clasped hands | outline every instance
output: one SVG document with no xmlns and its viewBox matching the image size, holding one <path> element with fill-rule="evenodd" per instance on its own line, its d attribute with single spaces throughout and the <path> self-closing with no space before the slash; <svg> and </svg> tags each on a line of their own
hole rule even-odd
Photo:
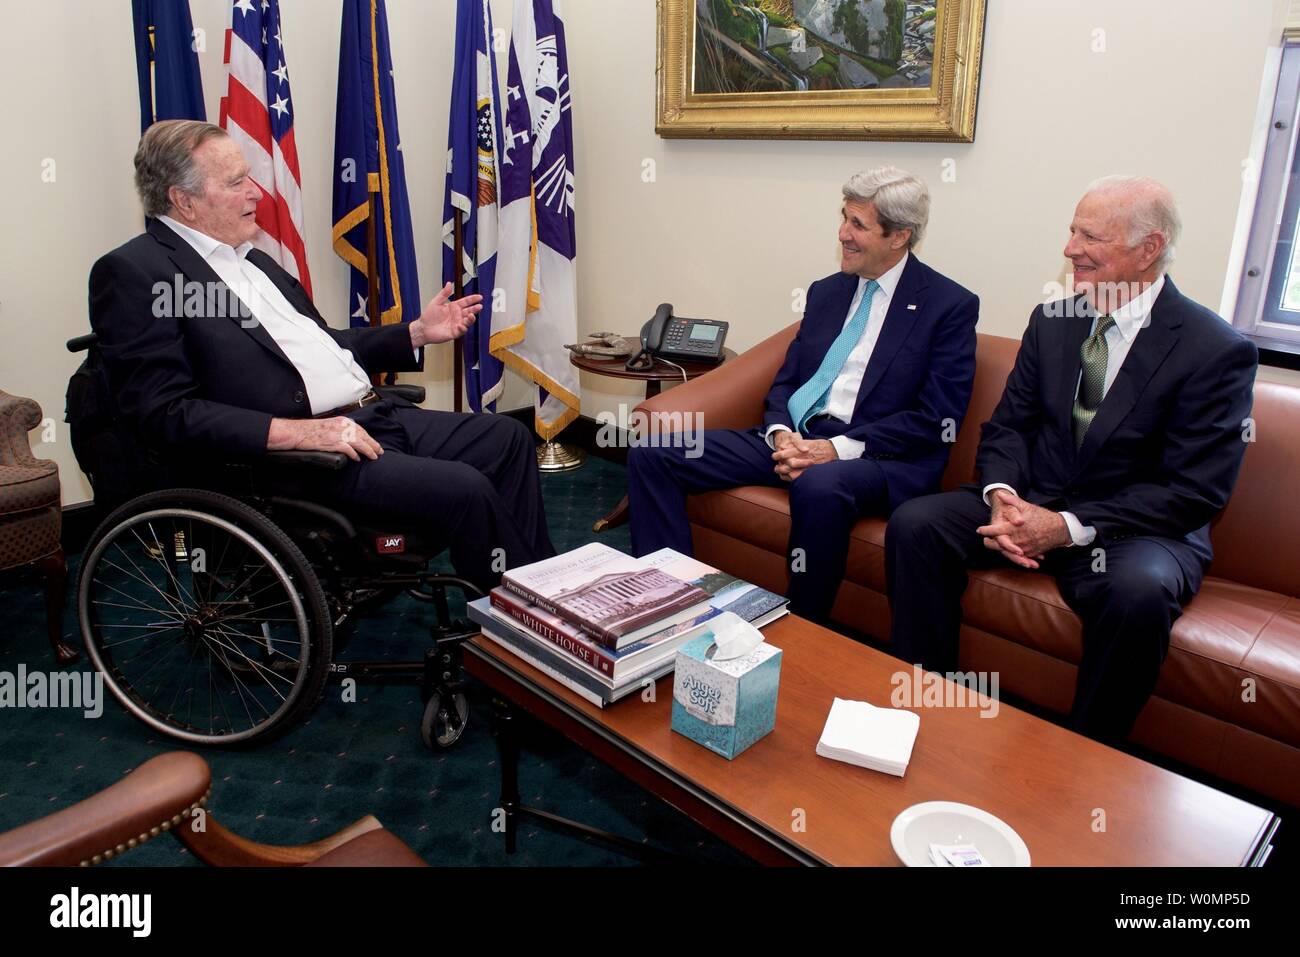
<svg viewBox="0 0 1300 957">
<path fill-rule="evenodd" d="M 777 475 L 786 481 L 793 481 L 809 468 L 815 465 L 838 459 L 838 454 L 833 443 L 824 439 L 808 439 L 793 431 L 782 430 L 774 433 L 773 442 L 776 449 L 772 457 L 776 464 L 774 469 Z"/>
<path fill-rule="evenodd" d="M 1037 569 L 1048 551 L 1073 544 L 1069 529 L 1061 514 L 1025 501 L 1006 488 L 997 488 L 991 494 L 992 510 L 989 524 L 976 529 L 983 538 L 985 547 L 1002 553 L 1009 561 L 1023 568 Z"/>
</svg>

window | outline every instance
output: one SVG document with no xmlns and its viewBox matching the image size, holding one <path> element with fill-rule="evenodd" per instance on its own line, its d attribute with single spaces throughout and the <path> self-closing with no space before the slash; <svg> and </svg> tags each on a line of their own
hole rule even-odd
<svg viewBox="0 0 1300 957">
<path fill-rule="evenodd" d="M 1291 0 L 1285 38 L 1271 75 L 1277 78 L 1273 95 L 1244 255 L 1241 259 L 1233 322 L 1241 332 L 1256 339 L 1261 348 L 1300 354 L 1300 156 L 1298 128 L 1300 121 L 1300 0 Z"/>
</svg>

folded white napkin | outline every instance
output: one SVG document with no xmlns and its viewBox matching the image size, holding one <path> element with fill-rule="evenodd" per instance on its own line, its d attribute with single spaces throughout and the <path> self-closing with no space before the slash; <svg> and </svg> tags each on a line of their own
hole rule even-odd
<svg viewBox="0 0 1300 957">
<path fill-rule="evenodd" d="M 835 698 L 821 737 L 816 747 L 816 753 L 822 756 L 898 776 L 904 775 L 919 728 L 919 714 L 901 709 L 876 707 L 868 703 Z"/>
</svg>

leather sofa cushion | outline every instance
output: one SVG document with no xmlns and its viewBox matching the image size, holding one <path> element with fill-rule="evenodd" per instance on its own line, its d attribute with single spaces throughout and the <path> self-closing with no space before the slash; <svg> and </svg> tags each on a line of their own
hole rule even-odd
<svg viewBox="0 0 1300 957">
<path fill-rule="evenodd" d="M 1300 662 L 1300 600 L 1210 575 L 1174 626 L 1170 651 L 1155 691 L 1159 697 L 1300 747 Z M 1062 600 L 1054 581 L 1047 575 L 1008 567 L 973 571 L 963 602 L 965 624 L 1077 666 L 1082 648 L 1081 622 Z M 693 523 L 770 553 L 784 554 L 789 531 L 788 494 L 780 488 L 744 487 L 689 496 L 687 513 Z M 851 534 L 845 580 L 885 594 L 884 547 L 886 522 L 878 517 L 858 521 Z M 846 621 L 848 625 L 884 641 L 888 633 L 888 620 L 871 622 Z M 754 580 L 742 563 L 726 570 Z"/>
</svg>

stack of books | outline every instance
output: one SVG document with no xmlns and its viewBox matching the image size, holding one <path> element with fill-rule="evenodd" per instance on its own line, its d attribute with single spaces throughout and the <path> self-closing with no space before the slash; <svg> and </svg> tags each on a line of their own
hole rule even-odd
<svg viewBox="0 0 1300 957">
<path fill-rule="evenodd" d="M 505 572 L 502 585 L 469 606 L 469 615 L 487 637 L 601 708 L 629 695 L 672 671 L 677 649 L 708 627 L 709 620 L 729 610 L 760 628 L 787 613 L 787 599 L 667 548 L 637 560 L 597 542 L 558 556 Z"/>
</svg>

